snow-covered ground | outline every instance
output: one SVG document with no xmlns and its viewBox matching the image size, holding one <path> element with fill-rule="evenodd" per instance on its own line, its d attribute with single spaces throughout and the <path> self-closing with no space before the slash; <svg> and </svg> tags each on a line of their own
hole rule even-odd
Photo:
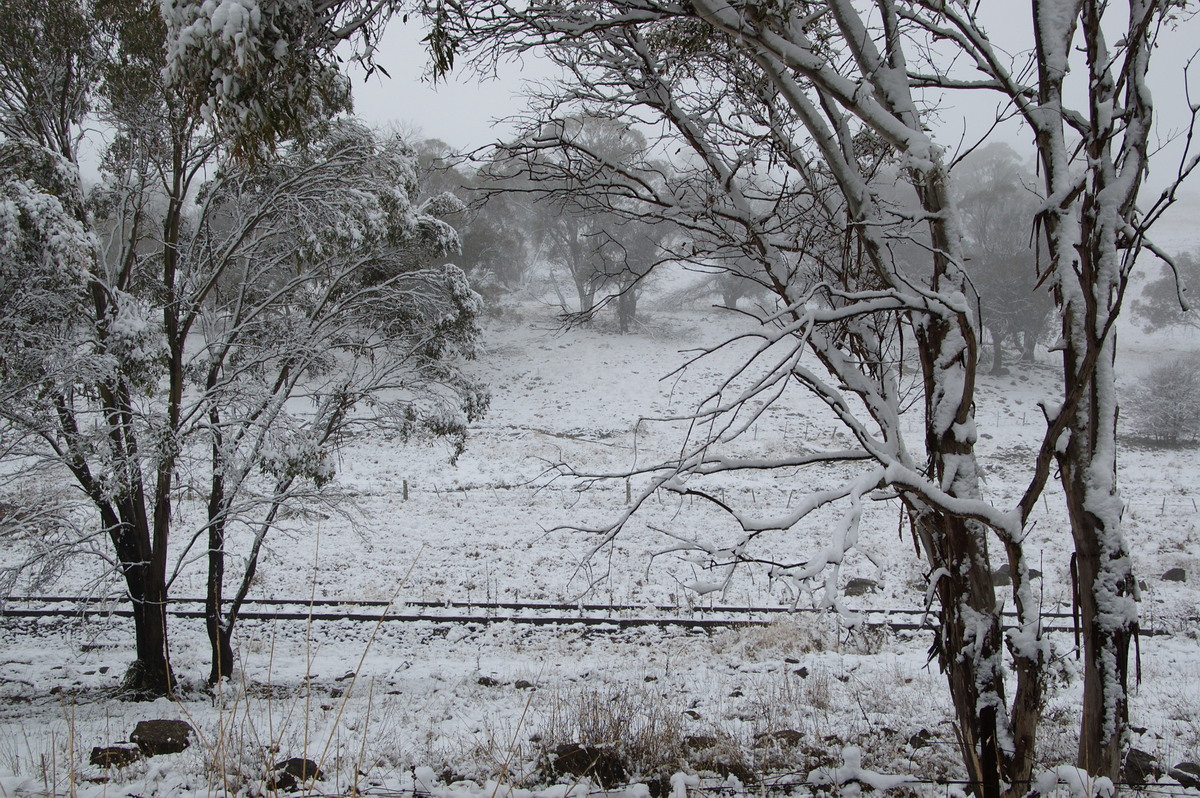
<svg viewBox="0 0 1200 798">
<path fill-rule="evenodd" d="M 720 772 L 702 784 L 735 786 L 770 772 L 775 780 L 802 781 L 816 768 L 861 768 L 920 779 L 961 778 L 943 679 L 928 659 L 930 632 L 848 628 L 833 614 L 795 613 L 768 625 L 707 633 L 684 627 L 619 629 L 558 625 L 242 621 L 236 634 L 239 674 L 215 699 L 195 689 L 177 703 L 137 704 L 111 700 L 132 648 L 128 621 L 4 621 L 0 627 L 0 794 L 174 795 L 263 790 L 269 764 L 295 756 L 314 759 L 327 775 L 314 789 L 322 793 L 427 789 L 449 795 L 498 794 L 494 782 L 562 797 L 575 781 L 547 790 L 546 751 L 566 742 L 622 743 L 642 752 L 641 777 L 678 792 L 689 785 L 674 772 Z M 347 501 L 337 510 L 294 515 L 268 543 L 251 597 L 271 598 L 405 601 L 553 601 L 673 606 L 684 614 L 696 605 L 811 606 L 819 597 L 750 569 L 737 573 L 724 592 L 699 595 L 686 586 L 714 578 L 704 560 L 675 550 L 680 539 L 728 540 L 732 523 L 699 503 L 652 499 L 612 543 L 585 529 L 615 519 L 645 480 L 613 480 L 584 491 L 575 480 L 549 478 L 549 468 L 566 463 L 588 472 L 619 472 L 677 452 L 684 425 L 644 420 L 687 412 L 737 361 L 736 350 L 720 353 L 668 378 L 696 347 L 727 338 L 744 320 L 716 309 L 648 310 L 636 334 L 619 336 L 603 322 L 590 329 L 557 330 L 551 309 L 533 302 L 511 306 L 489 323 L 486 352 L 476 365 L 493 387 L 492 408 L 455 466 L 444 448 L 365 435 L 346 443 L 339 466 Z M 1127 448 L 1122 454 L 1125 519 L 1143 586 L 1143 627 L 1169 633 L 1140 640 L 1141 681 L 1134 689 L 1135 744 L 1168 765 L 1200 759 L 1200 591 L 1200 513 L 1196 451 Z M 1040 363 L 982 380 L 977 411 L 988 495 L 1001 506 L 1017 496 L 1042 427 L 1038 401 L 1053 396 L 1054 365 L 1044 352 Z M 863 609 L 919 608 L 924 591 L 924 569 L 893 507 L 881 503 L 863 516 L 863 539 L 844 564 L 840 579 L 869 578 L 878 588 L 846 603 Z M 798 394 L 763 416 L 737 444 L 742 452 L 776 452 L 805 444 L 836 446 L 835 424 L 809 399 Z M 1028 551 L 1043 576 L 1039 593 L 1045 612 L 1069 611 L 1069 541 L 1061 505 L 1052 486 L 1036 517 Z M 138 719 L 188 719 L 201 737 L 189 750 L 107 772 L 87 763 L 92 748 L 125 740 Z M 1070 633 L 1053 636 L 1061 656 L 1042 731 L 1044 769 L 1071 762 L 1080 681 Z M 769 514 L 832 476 L 749 475 L 720 483 L 721 494 L 751 511 Z M 207 674 L 207 644 L 200 619 L 178 619 L 171 630 L 175 669 L 196 684 Z M 1123 339 L 1122 372 L 1130 382 L 1162 357 L 1163 342 L 1132 331 Z M 822 516 L 770 544 L 780 560 L 801 559 L 824 539 Z M 97 580 L 99 562 L 83 559 L 69 565 L 54 592 L 102 594 L 117 588 Z M 198 558 L 184 566 L 171 591 L 175 597 L 202 596 L 203 564 Z M 1183 567 L 1191 582 L 1164 582 L 1161 573 Z"/>
</svg>

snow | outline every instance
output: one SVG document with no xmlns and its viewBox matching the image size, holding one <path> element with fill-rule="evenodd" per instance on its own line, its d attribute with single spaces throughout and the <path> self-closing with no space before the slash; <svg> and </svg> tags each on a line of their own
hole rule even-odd
<svg viewBox="0 0 1200 798">
<path fill-rule="evenodd" d="M 1034 786 L 1038 793 L 1048 796 L 1059 795 L 1068 795 L 1072 798 L 1111 798 L 1115 793 L 1115 788 L 1111 780 L 1105 777 L 1093 778 L 1083 769 L 1071 766 L 1060 766 L 1041 774 L 1035 779 Z"/>
<path fill-rule="evenodd" d="M 843 764 L 836 769 L 826 768 L 816 770 L 809 774 L 808 783 L 817 786 L 829 786 L 840 787 L 855 782 L 874 790 L 887 790 L 911 783 L 915 779 L 910 776 L 880 774 L 862 767 L 862 750 L 854 746 L 847 746 L 842 751 Z M 856 791 L 843 790 L 843 794 L 856 794 Z"/>
<path fill-rule="evenodd" d="M 216 701 L 196 691 L 179 703 L 125 704 L 111 697 L 132 650 L 127 619 L 0 624 L 0 786 L 9 796 L 41 792 L 44 772 L 52 779 L 113 777 L 111 784 L 78 783 L 77 795 L 209 795 L 223 792 L 213 759 L 227 751 L 232 793 L 262 782 L 265 745 L 287 756 L 325 757 L 320 792 L 423 789 L 443 798 L 510 794 L 517 798 L 566 798 L 597 787 L 577 780 L 541 785 L 523 779 L 536 764 L 538 743 L 549 736 L 587 690 L 615 702 L 631 693 L 659 703 L 689 736 L 726 732 L 752 753 L 756 735 L 794 728 L 805 738 L 802 748 L 785 752 L 791 767 L 846 792 L 959 773 L 943 676 L 927 663 L 930 630 L 884 632 L 831 613 L 794 613 L 769 626 L 707 634 L 676 628 L 601 629 L 582 625 L 537 627 L 508 622 L 449 627 L 432 621 L 368 623 L 242 620 L 235 634 L 239 669 Z M 647 302 L 643 327 L 629 337 L 614 334 L 603 319 L 593 328 L 559 332 L 543 303 L 511 303 L 489 324 L 475 372 L 492 386 L 493 402 L 455 467 L 442 447 L 400 443 L 379 430 L 349 439 L 333 460 L 349 504 L 292 514 L 268 541 L 252 597 L 395 600 L 393 613 L 414 601 L 560 601 L 673 607 L 682 616 L 709 605 L 822 607 L 852 577 L 870 578 L 878 591 L 837 601 L 868 621 L 872 610 L 922 607 L 925 573 L 890 503 L 871 501 L 861 465 L 799 470 L 783 479 L 755 471 L 688 479 L 761 518 L 786 518 L 807 490 L 832 490 L 862 477 L 856 505 L 814 512 L 788 531 L 763 530 L 745 549 L 788 562 L 837 562 L 808 581 L 768 577 L 765 569 L 709 570 L 707 552 L 728 551 L 746 536 L 730 519 L 683 495 L 656 497 L 590 562 L 582 558 L 600 542 L 579 526 L 601 526 L 625 509 L 624 481 L 601 482 L 590 492 L 545 470 L 558 462 L 607 473 L 677 453 L 684 425 L 640 421 L 686 412 L 739 360 L 738 351 L 720 352 L 667 382 L 660 379 L 689 357 L 682 351 L 714 342 L 739 329 L 740 317 L 708 310 L 666 312 Z M 1121 449 L 1125 530 L 1135 547 L 1133 573 L 1145 581 L 1141 625 L 1174 633 L 1141 639 L 1143 682 L 1131 691 L 1137 744 L 1173 763 L 1200 755 L 1191 719 L 1200 713 L 1200 672 L 1190 618 L 1199 606 L 1193 583 L 1166 583 L 1156 577 L 1170 566 L 1199 571 L 1194 452 Z M 1053 385 L 1053 357 L 1041 351 L 1040 361 L 1007 378 L 981 375 L 976 415 L 983 495 L 1001 513 L 1024 489 L 1025 468 L 1045 426 L 1037 402 Z M 844 438 L 820 404 L 802 392 L 789 393 L 724 454 L 753 460 L 844 446 Z M 1031 566 L 1044 572 L 1029 594 L 1035 613 L 1070 611 L 1066 514 L 1052 489 L 1035 511 L 1025 544 Z M 206 741 L 183 753 L 107 775 L 86 762 L 91 747 L 122 741 L 137 719 L 187 717 Z M 1053 768 L 1072 761 L 1080 675 L 1076 660 L 1063 658 L 1046 704 L 1042 759 Z M 201 620 L 178 619 L 171 628 L 176 669 L 191 682 L 207 673 L 207 649 Z M 69 561 L 53 592 L 116 593 L 98 558 Z M 1125 351 L 1118 373 L 1132 382 L 1163 341 L 1123 331 Z M 203 562 L 186 562 L 171 592 L 177 597 L 201 596 Z M 694 791 L 726 785 L 726 779 L 685 769 L 669 784 Z M 1058 767 L 1051 786 L 1065 795 L 1098 788 Z M 1027 655 L 1036 644 L 1030 632 L 1010 631 L 1009 641 Z M 938 743 L 914 749 L 905 741 L 924 728 Z M 703 544 L 687 551 L 659 529 Z M 920 419 L 905 417 L 906 434 L 920 440 Z M 645 798 L 645 785 L 613 793 Z M 1070 647 L 1070 634 L 1053 637 L 1060 652 Z M 235 561 L 247 541 L 231 540 Z M 613 610 L 612 621 L 640 613 Z M 716 589 L 698 596 L 687 584 Z M 185 499 L 180 513 L 201 511 Z"/>
</svg>

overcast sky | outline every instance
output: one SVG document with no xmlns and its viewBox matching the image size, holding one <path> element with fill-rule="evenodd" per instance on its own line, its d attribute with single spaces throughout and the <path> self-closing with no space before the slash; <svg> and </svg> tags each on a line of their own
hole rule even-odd
<svg viewBox="0 0 1200 798">
<path fill-rule="evenodd" d="M 425 138 L 439 138 L 459 150 L 473 149 L 505 138 L 511 128 L 495 122 L 520 112 L 524 105 L 520 92 L 525 80 L 545 78 L 549 73 L 547 65 L 534 59 L 502 65 L 498 79 L 480 82 L 473 76 L 457 74 L 436 85 L 425 79 L 427 56 L 421 40 L 426 33 L 418 21 L 405 24 L 397 20 L 389 25 L 379 49 L 379 61 L 392 78 L 376 75 L 364 81 L 362 72 L 353 73 L 356 114 L 375 124 L 417 128 Z"/>
<path fill-rule="evenodd" d="M 473 149 L 505 138 L 512 129 L 500 120 L 520 112 L 525 105 L 519 94 L 525 81 L 545 79 L 551 74 L 551 67 L 535 58 L 501 65 L 498 79 L 480 82 L 470 75 L 456 75 L 436 86 L 422 78 L 426 69 L 426 53 L 420 41 L 426 31 L 416 19 L 405 24 L 397 20 L 390 24 L 380 48 L 380 63 L 392 77 L 375 76 L 364 82 L 361 71 L 354 75 L 356 112 L 375 125 L 397 124 L 404 132 L 419 131 L 423 137 L 441 139 L 459 151 Z M 1192 19 L 1176 30 L 1165 33 L 1154 56 L 1152 88 L 1159 120 L 1157 134 L 1164 139 L 1180 130 L 1188 118 L 1182 69 L 1200 41 L 1200 20 Z M 953 147 L 984 132 L 981 124 L 992 117 L 996 101 L 984 93 L 974 94 L 976 105 L 956 112 L 948 110 L 941 115 L 946 127 L 936 132 L 940 143 Z M 1012 14 L 1012 4 L 998 2 L 988 8 L 1000 12 L 986 22 L 994 41 L 1006 43 L 1013 52 L 1031 47 L 1027 13 Z M 1193 235 L 1195 215 L 1200 214 L 1200 174 L 1183 193 L 1187 200 L 1172 213 L 1172 227 L 1187 231 L 1190 242 L 1182 244 L 1190 248 L 1200 246 L 1200 234 Z M 1160 158 L 1152 170 L 1144 200 L 1160 191 L 1178 161 L 1177 148 L 1172 158 Z M 1020 153 L 1032 155 L 1027 133 L 1011 128 L 1005 136 Z M 1192 77 L 1193 102 L 1200 102 L 1200 73 Z M 1163 240 L 1167 246 L 1176 247 L 1182 242 Z M 1177 239 L 1180 233 L 1170 232 L 1170 239 Z M 980 125 L 975 131 L 968 126 L 973 123 Z"/>
</svg>

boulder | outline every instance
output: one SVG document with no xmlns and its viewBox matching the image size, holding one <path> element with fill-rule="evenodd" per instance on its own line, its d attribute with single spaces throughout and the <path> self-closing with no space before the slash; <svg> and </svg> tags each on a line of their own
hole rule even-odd
<svg viewBox="0 0 1200 798">
<path fill-rule="evenodd" d="M 616 753 L 606 748 L 575 743 L 567 743 L 555 746 L 551 763 L 552 771 L 558 775 L 569 775 L 577 777 L 588 777 L 594 782 L 603 787 L 612 787 L 623 784 L 627 781 L 627 774 L 624 763 Z"/>
<path fill-rule="evenodd" d="M 755 735 L 753 747 L 758 748 L 774 745 L 781 747 L 794 747 L 799 745 L 803 741 L 803 736 L 799 731 L 792 729 L 781 729 Z"/>
<path fill-rule="evenodd" d="M 1137 786 L 1158 778 L 1162 771 L 1154 755 L 1140 749 L 1132 748 L 1126 753 L 1121 772 L 1121 780 L 1128 784 Z"/>
<path fill-rule="evenodd" d="M 123 768 L 142 758 L 142 753 L 140 749 L 134 746 L 125 746 L 116 745 L 112 746 L 99 746 L 93 747 L 89 760 L 90 764 L 105 768 Z"/>
<path fill-rule="evenodd" d="M 191 738 L 195 733 L 192 727 L 186 721 L 178 720 L 159 719 L 138 722 L 130 736 L 130 742 L 135 743 L 146 757 L 168 754 L 178 753 L 188 748 L 191 743 Z"/>
<path fill-rule="evenodd" d="M 872 592 L 876 592 L 879 586 L 877 582 L 869 579 L 859 577 L 855 577 L 848 581 L 844 590 L 845 596 L 862 596 Z"/>
<path fill-rule="evenodd" d="M 276 763 L 267 782 L 268 788 L 277 791 L 295 791 L 303 784 L 311 780 L 322 780 L 324 775 L 315 762 L 309 759 L 297 757 L 293 757 L 286 760 Z"/>
<path fill-rule="evenodd" d="M 1163 573 L 1161 578 L 1163 581 L 1178 582 L 1187 582 L 1187 575 L 1185 569 L 1178 567 L 1170 569 Z"/>
<path fill-rule="evenodd" d="M 1185 787 L 1200 788 L 1200 765 L 1192 762 L 1182 762 L 1175 765 L 1168 773 L 1173 778 L 1181 785 Z"/>
</svg>

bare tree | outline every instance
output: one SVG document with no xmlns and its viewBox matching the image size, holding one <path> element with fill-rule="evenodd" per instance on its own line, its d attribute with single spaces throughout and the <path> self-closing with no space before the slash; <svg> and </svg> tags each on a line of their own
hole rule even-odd
<svg viewBox="0 0 1200 798">
<path fill-rule="evenodd" d="M 642 6 L 513 9 L 482 3 L 472 8 L 470 24 L 450 35 L 482 48 L 549 47 L 571 76 L 559 94 L 539 98 L 538 117 L 563 118 L 572 104 L 605 109 L 605 114 L 661 121 L 692 150 L 692 165 L 670 180 L 650 179 L 654 171 L 618 162 L 560 138 L 585 165 L 574 171 L 592 176 L 583 195 L 609 212 L 668 222 L 689 233 L 688 250 L 707 261 L 756 265 L 742 271 L 770 288 L 778 305 L 761 316 L 757 351 L 744 368 L 717 387 L 689 422 L 709 432 L 689 442 L 680 458 L 644 470 L 652 478 L 640 501 L 602 532 L 614 536 L 644 499 L 660 489 L 704 498 L 731 514 L 743 536 L 709 553 L 715 561 L 768 563 L 777 575 L 826 584 L 829 606 L 842 606 L 833 586 L 846 550 L 855 545 L 864 500 L 881 491 L 900 498 L 931 568 L 931 592 L 940 598 L 941 622 L 935 650 L 949 677 L 965 766 L 988 794 L 1029 779 L 1046 652 L 1030 600 L 1018 518 L 995 510 L 981 498 L 975 462 L 973 400 L 978 341 L 957 239 L 950 224 L 947 172 L 896 66 L 899 50 L 876 51 L 852 9 L 816 17 L 828 38 L 812 39 L 795 27 L 786 45 L 759 42 L 766 31 L 742 28 L 742 16 L 700 3 L 693 15 Z M 793 385 L 816 392 L 858 444 L 849 451 L 807 451 L 744 459 L 722 450 Z M 811 495 L 781 516 L 757 517 L 750 509 L 733 507 L 700 486 L 705 478 L 744 469 L 797 469 L 837 462 L 860 463 L 854 478 L 835 489 Z M 988 528 L 996 532 L 1011 559 L 1022 626 L 1030 644 L 1011 650 L 1019 680 L 1011 709 L 1004 684 L 1004 647 L 988 556 Z M 844 513 L 829 547 L 794 565 L 771 556 L 769 539 L 834 504 Z M 899 426 L 905 382 L 900 354 L 902 338 L 910 339 L 918 355 L 926 425 L 924 462 L 912 454 Z M 903 172 L 920 205 L 915 221 L 909 206 L 887 203 L 873 184 L 884 162 L 901 155 L 915 163 Z M 900 267 L 890 249 L 915 238 L 914 225 L 928 234 L 928 257 L 920 275 Z M 825 47 L 864 39 L 845 77 L 824 58 Z M 760 374 L 748 387 L 732 388 L 748 372 Z M 861 103 L 855 80 L 874 88 Z"/>
</svg>

